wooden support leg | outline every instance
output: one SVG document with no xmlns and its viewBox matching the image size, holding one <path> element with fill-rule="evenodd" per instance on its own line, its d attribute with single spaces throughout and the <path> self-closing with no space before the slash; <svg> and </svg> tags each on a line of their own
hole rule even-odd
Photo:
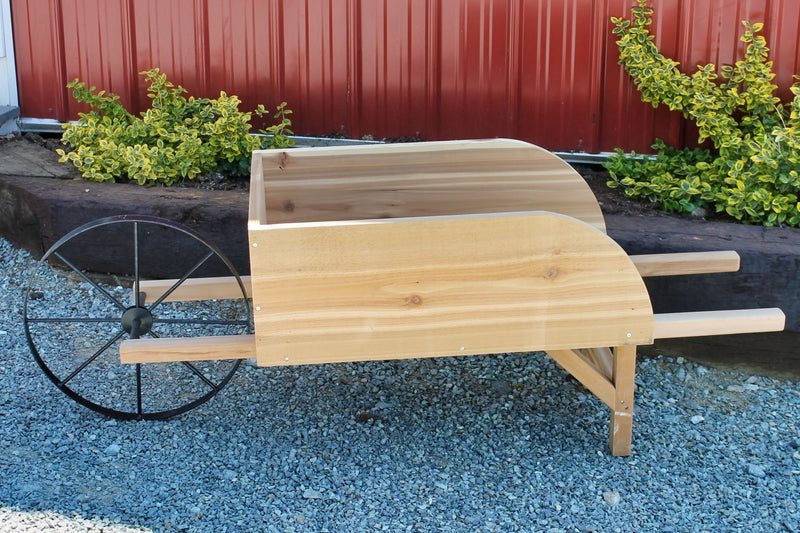
<svg viewBox="0 0 800 533">
<path fill-rule="evenodd" d="M 611 410 L 610 431 L 610 449 L 613 456 L 628 456 L 631 452 L 632 431 L 636 353 L 636 346 L 622 346 L 613 348 L 613 374 L 612 378 L 615 391 L 614 405 Z"/>
</svg>

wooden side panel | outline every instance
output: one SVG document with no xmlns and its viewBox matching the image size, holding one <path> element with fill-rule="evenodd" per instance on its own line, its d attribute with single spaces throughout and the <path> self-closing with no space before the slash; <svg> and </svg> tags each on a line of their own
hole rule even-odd
<svg viewBox="0 0 800 533">
<path fill-rule="evenodd" d="M 258 361 L 260 365 L 299 364 L 609 346 L 652 343 L 652 310 L 642 279 L 623 250 L 603 233 L 575 219 L 549 213 L 513 213 L 348 222 L 269 225 L 250 230 L 252 277 Z"/>
<path fill-rule="evenodd" d="M 479 141 L 454 141 L 303 149 L 255 152 L 253 157 L 262 167 L 266 217 L 261 223 L 336 221 L 544 210 L 569 215 L 605 231 L 603 216 L 592 191 L 578 173 L 560 158 L 541 148 L 519 141 L 498 139 Z"/>
<path fill-rule="evenodd" d="M 266 224 L 266 212 L 264 191 L 263 168 L 264 152 L 260 151 L 254 151 L 251 160 L 251 166 L 250 187 L 248 209 L 248 228 L 253 227 L 257 227 L 261 224 Z"/>
</svg>

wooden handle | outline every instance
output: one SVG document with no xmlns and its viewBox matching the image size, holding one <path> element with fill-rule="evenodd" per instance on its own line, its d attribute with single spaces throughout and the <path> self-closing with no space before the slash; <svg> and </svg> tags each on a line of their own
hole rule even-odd
<svg viewBox="0 0 800 533">
<path fill-rule="evenodd" d="M 630 257 L 642 277 L 647 277 L 728 272 L 737 272 L 740 267 L 740 257 L 736 251 L 713 251 L 711 252 L 695 252 L 634 255 Z"/>
<path fill-rule="evenodd" d="M 654 314 L 654 338 L 657 339 L 732 334 L 769 332 L 782 331 L 785 326 L 785 315 L 779 308 L 766 308 L 762 309 L 731 310 L 698 312 Z"/>
<path fill-rule="evenodd" d="M 143 338 L 123 341 L 120 346 L 120 359 L 123 364 L 185 361 L 200 361 L 255 358 L 255 335 L 231 335 L 229 336 L 210 336 L 186 338 Z"/>
</svg>

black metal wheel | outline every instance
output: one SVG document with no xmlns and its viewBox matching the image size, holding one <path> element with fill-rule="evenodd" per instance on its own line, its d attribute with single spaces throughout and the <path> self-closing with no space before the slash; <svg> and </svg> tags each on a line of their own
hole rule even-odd
<svg viewBox="0 0 800 533">
<path fill-rule="evenodd" d="M 62 392 L 85 407 L 118 419 L 164 419 L 187 411 L 210 399 L 227 384 L 240 364 L 241 360 L 122 364 L 119 355 L 120 342 L 129 338 L 175 338 L 214 335 L 236 335 L 252 333 L 252 316 L 244 285 L 230 261 L 216 247 L 190 228 L 162 218 L 124 214 L 90 222 L 65 235 L 45 253 L 25 292 L 24 307 L 24 327 L 29 346 L 36 361 L 47 376 Z M 242 295 L 234 299 L 173 302 L 163 299 L 145 303 L 141 287 L 142 279 L 151 277 L 155 263 L 160 264 L 158 276 L 175 280 L 169 292 L 194 278 L 226 275 L 235 277 Z M 130 265 L 125 273 L 103 274 L 102 257 L 114 257 L 114 263 Z M 83 264 L 87 257 L 100 258 L 100 268 Z M 164 256 L 172 258 L 164 267 Z"/>
</svg>

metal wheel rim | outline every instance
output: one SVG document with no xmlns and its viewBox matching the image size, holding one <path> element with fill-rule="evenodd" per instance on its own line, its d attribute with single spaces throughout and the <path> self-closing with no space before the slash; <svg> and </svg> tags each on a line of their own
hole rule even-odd
<svg viewBox="0 0 800 533">
<path fill-rule="evenodd" d="M 141 406 L 141 383 L 137 382 L 137 393 L 139 397 L 136 411 L 125 411 L 108 407 L 84 397 L 66 384 L 52 371 L 40 353 L 30 327 L 33 320 L 29 316 L 29 304 L 34 286 L 30 283 L 24 293 L 23 312 L 23 320 L 26 339 L 34 359 L 47 377 L 60 390 L 73 400 L 87 408 L 113 418 L 125 420 L 153 420 L 169 418 L 188 411 L 209 400 L 228 384 L 241 363 L 241 359 L 233 361 L 229 372 L 204 394 L 193 400 L 174 408 L 145 413 Z M 100 219 L 87 223 L 71 231 L 58 240 L 40 259 L 40 264 L 44 263 L 65 244 L 77 236 L 97 228 L 114 224 L 127 223 L 135 223 L 152 224 L 174 230 L 190 237 L 207 248 L 213 255 L 225 265 L 236 280 L 242 295 L 242 301 L 246 308 L 248 319 L 246 326 L 247 333 L 252 333 L 252 313 L 243 283 L 235 268 L 228 258 L 213 244 L 196 231 L 182 224 L 162 218 L 144 215 L 120 215 Z M 141 376 L 142 363 L 135 363 L 137 379 Z M 134 282 L 134 292 L 138 293 L 139 276 L 137 271 Z"/>
</svg>

